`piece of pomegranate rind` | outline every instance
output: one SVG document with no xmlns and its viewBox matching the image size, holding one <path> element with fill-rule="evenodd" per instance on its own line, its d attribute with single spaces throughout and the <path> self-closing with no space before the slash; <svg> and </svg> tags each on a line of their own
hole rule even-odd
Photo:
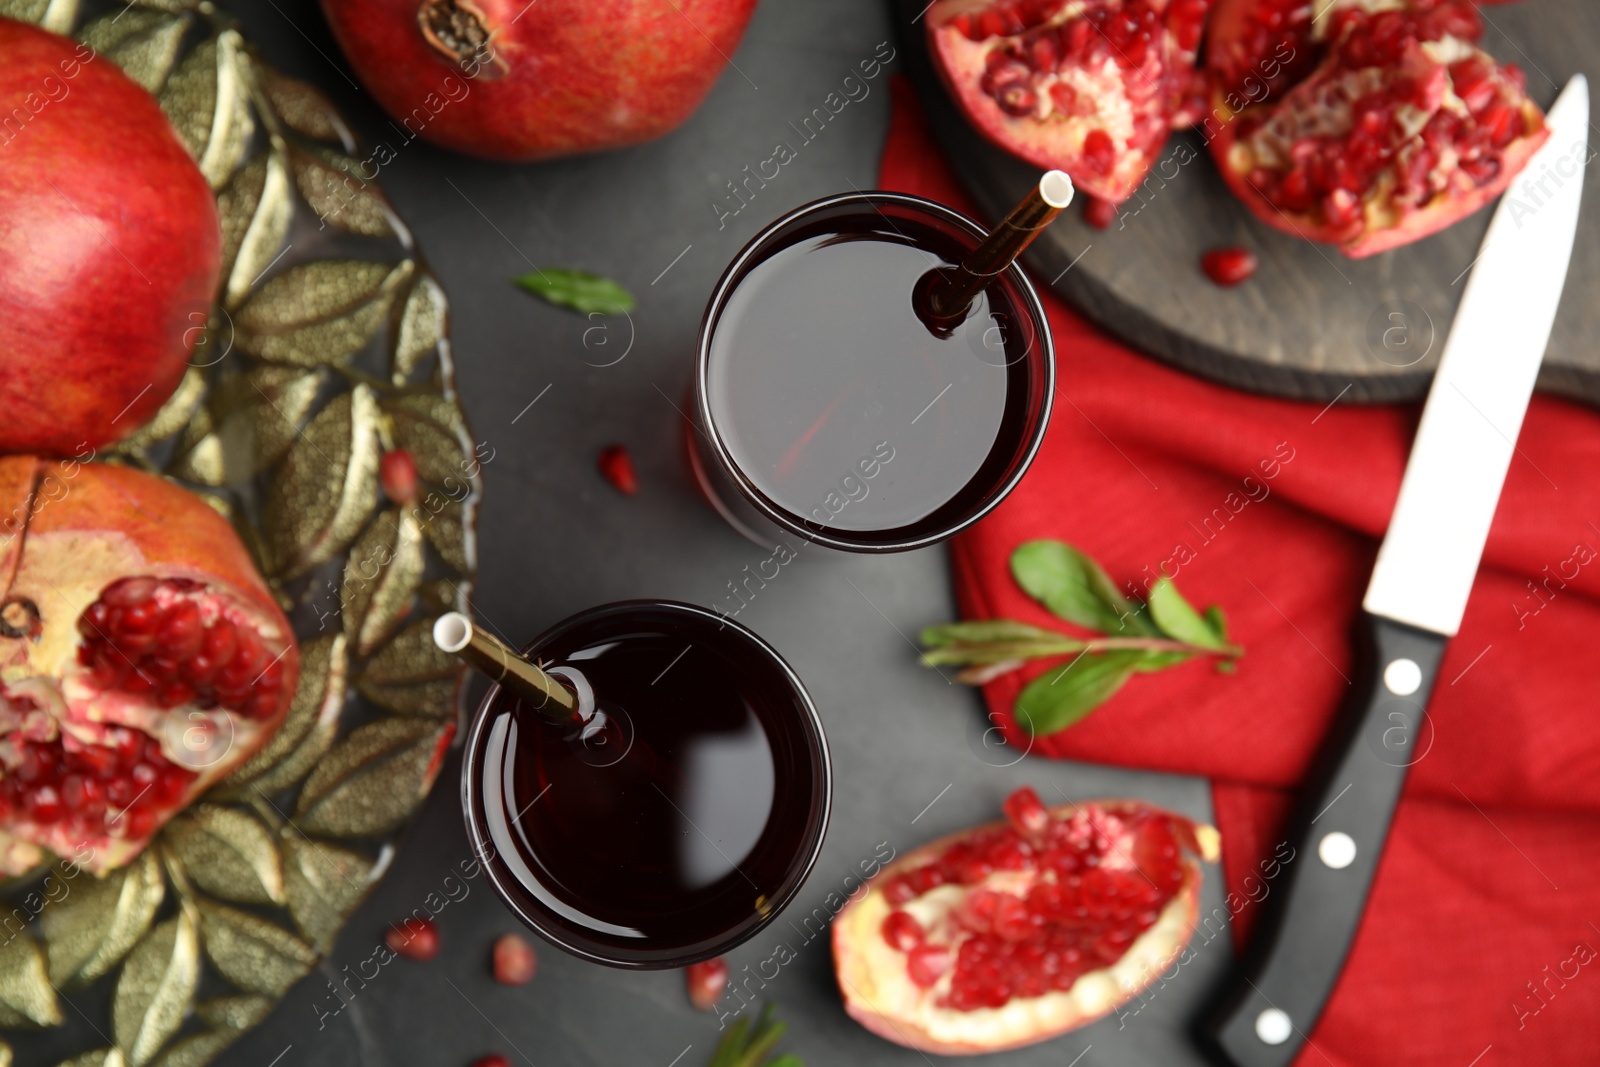
<svg viewBox="0 0 1600 1067">
<path fill-rule="evenodd" d="M 300 663 L 290 626 L 228 522 L 201 499 L 171 482 L 130 468 L 10 457 L 0 459 L 0 501 L 13 521 L 8 529 L 0 518 L 0 823 L 0 870 L 14 874 L 30 869 L 53 853 L 99 874 L 129 862 L 173 814 L 261 747 L 280 725 L 294 697 Z"/>
<path fill-rule="evenodd" d="M 1196 70 L 1197 51 L 1210 0 L 938 0 L 926 15 L 930 50 L 942 80 L 973 127 L 998 146 L 1041 168 L 1067 170 L 1081 191 L 1115 205 L 1131 197 L 1159 156 L 1172 129 L 1190 126 L 1205 109 L 1204 80 Z"/>
<path fill-rule="evenodd" d="M 1105 801 L 1049 808 L 1052 820 L 1083 820 L 1085 815 L 1170 820 L 1171 839 L 1180 845 L 1174 868 L 1181 877 L 1153 920 L 1138 933 L 1114 961 L 1084 970 L 1068 987 L 1027 996 L 1012 995 L 997 1007 L 955 1007 L 952 994 L 963 945 L 979 937 L 972 931 L 971 902 L 979 893 L 1024 898 L 1032 887 L 1055 880 L 1039 870 L 995 870 L 976 883 L 923 886 L 912 874 L 937 865 L 965 843 L 1008 830 L 1005 823 L 989 824 L 948 836 L 909 852 L 879 873 L 861 896 L 846 906 L 832 923 L 836 974 L 847 1013 L 868 1029 L 890 1041 L 926 1052 L 950 1055 L 990 1053 L 1040 1042 L 1103 1018 L 1134 999 L 1169 967 L 1196 931 L 1203 861 L 1215 862 L 1221 845 L 1214 829 L 1136 801 Z M 933 963 L 939 975 L 917 974 L 917 954 L 931 947 L 946 954 Z M 1125 848 L 1107 864 L 1129 869 L 1135 865 Z"/>
<path fill-rule="evenodd" d="M 1430 236 L 1483 207 L 1503 193 L 1549 135 L 1541 111 L 1526 93 L 1524 74 L 1513 64 L 1500 64 L 1476 45 L 1484 29 L 1477 11 L 1463 0 L 1338 0 L 1314 21 L 1282 29 L 1283 12 L 1306 13 L 1289 0 L 1219 0 L 1208 57 L 1216 80 L 1215 117 L 1206 127 L 1212 150 L 1229 186 L 1259 219 L 1288 234 L 1336 244 L 1353 259 L 1369 256 Z M 1274 37 L 1263 32 L 1269 22 L 1295 56 L 1293 64 L 1270 63 L 1269 93 L 1240 101 L 1241 72 L 1270 60 L 1255 57 Z"/>
</svg>

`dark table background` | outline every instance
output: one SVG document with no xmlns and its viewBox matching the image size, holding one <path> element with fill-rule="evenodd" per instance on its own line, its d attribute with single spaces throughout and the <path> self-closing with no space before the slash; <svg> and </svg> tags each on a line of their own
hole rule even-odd
<svg viewBox="0 0 1600 1067">
<path fill-rule="evenodd" d="M 709 100 L 686 126 L 659 143 L 599 156 L 522 166 L 481 163 L 411 142 L 379 177 L 451 298 L 460 392 L 476 437 L 494 448 L 479 526 L 478 611 L 504 633 L 524 639 L 572 612 L 604 601 L 651 595 L 707 604 L 728 595 L 727 584 L 770 554 L 732 533 L 696 498 L 681 457 L 682 405 L 700 313 L 722 267 L 756 230 L 786 209 L 829 193 L 874 185 L 889 113 L 886 71 L 739 214 L 717 224 L 726 182 L 770 155 L 777 142 L 885 40 L 895 44 L 887 5 L 863 0 L 766 0 Z M 1032 782 L 1047 800 L 1133 794 L 1209 819 L 1209 792 L 1201 781 L 1036 760 L 984 746 L 985 718 L 977 695 L 916 664 L 912 639 L 922 626 L 954 617 L 945 554 L 941 549 L 873 559 L 804 551 L 739 616 L 781 650 L 806 682 L 826 723 L 836 774 L 833 818 L 823 856 L 788 917 L 807 915 L 884 841 L 900 853 L 941 833 L 997 817 L 999 800 L 1019 783 Z M 719 1039 L 717 1020 L 690 1008 L 680 972 L 630 973 L 584 964 L 539 941 L 539 976 L 520 990 L 496 985 L 487 962 L 493 937 L 516 926 L 480 877 L 439 915 L 442 954 L 430 964 L 393 961 L 339 1010 L 328 985 L 371 955 L 388 922 L 439 898 L 469 852 L 459 814 L 457 764 L 453 760 L 371 899 L 348 923 L 330 960 L 291 991 L 274 1016 L 223 1055 L 222 1063 L 264 1067 L 412 1064 L 453 1067 L 498 1050 L 516 1064 L 702 1067 Z M 933 1061 L 867 1034 L 842 1013 L 824 938 L 805 944 L 782 919 L 730 958 L 736 978 L 786 940 L 799 954 L 765 990 L 791 1028 L 784 1045 L 814 1066 Z M 1227 962 L 1227 937 L 1217 937 L 1137 1014 L 983 1062 L 1000 1065 L 1197 1063 L 1185 1027 Z M 347 69 L 313 0 L 236 0 L 230 5 L 270 62 L 325 89 L 367 140 L 401 141 Z M 589 320 L 518 294 L 509 280 L 536 265 L 587 269 L 622 281 L 640 301 L 629 319 Z M 616 441 L 632 450 L 642 488 L 631 500 L 616 493 L 595 472 L 595 453 Z M 1219 905 L 1218 872 L 1210 868 L 1204 911 Z"/>
</svg>

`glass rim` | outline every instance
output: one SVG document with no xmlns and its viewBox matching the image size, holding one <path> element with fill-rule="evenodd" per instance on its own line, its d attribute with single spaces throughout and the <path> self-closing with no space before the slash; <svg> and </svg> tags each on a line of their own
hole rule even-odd
<svg viewBox="0 0 1600 1067">
<path fill-rule="evenodd" d="M 765 226 L 744 245 L 722 273 L 707 304 L 697 336 L 694 386 L 698 427 L 723 471 L 751 505 L 774 524 L 812 543 L 839 550 L 871 554 L 905 551 L 941 543 L 975 524 L 1007 498 L 1028 471 L 1044 440 L 1053 410 L 1056 374 L 1053 337 L 1042 301 L 1019 261 L 1012 262 L 1002 274 L 1019 289 L 1027 313 L 1033 321 L 1044 374 L 1035 430 L 1018 451 L 1015 470 L 971 512 L 929 534 L 890 541 L 859 539 L 797 520 L 794 514 L 768 498 L 735 463 L 730 450 L 712 417 L 708 395 L 713 321 L 719 319 L 739 277 L 779 232 L 813 214 L 842 206 L 894 204 L 929 213 L 981 240 L 989 233 L 974 220 L 946 205 L 916 195 L 880 190 L 866 190 L 827 196 L 796 207 Z"/>
<path fill-rule="evenodd" d="M 481 758 L 491 708 L 502 687 L 493 682 L 468 723 L 462 759 L 461 801 L 470 849 L 502 904 L 525 926 L 556 947 L 586 961 L 626 970 L 657 970 L 679 968 L 725 954 L 766 930 L 802 890 L 819 860 L 831 818 L 833 775 L 827 740 L 820 714 L 798 674 L 772 645 L 744 624 L 701 606 L 675 600 L 643 598 L 609 602 L 569 615 L 543 630 L 523 647 L 540 645 L 579 625 L 644 609 L 683 614 L 733 631 L 776 667 L 799 701 L 801 726 L 813 753 L 819 800 L 814 805 L 815 839 L 802 846 L 789 866 L 782 891 L 774 897 L 768 915 L 742 932 L 722 939 L 706 949 L 647 958 L 623 958 L 593 949 L 561 928 L 545 922 L 542 915 L 524 907 L 509 893 L 507 883 L 523 894 L 528 890 L 513 876 L 497 869 L 499 858 L 477 813 L 483 805 Z"/>
</svg>

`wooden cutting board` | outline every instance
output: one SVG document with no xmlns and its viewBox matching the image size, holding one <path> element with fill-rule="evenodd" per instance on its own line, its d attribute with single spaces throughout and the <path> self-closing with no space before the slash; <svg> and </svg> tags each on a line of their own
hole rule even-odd
<svg viewBox="0 0 1600 1067">
<path fill-rule="evenodd" d="M 1488 208 L 1431 238 L 1366 260 L 1349 260 L 1331 247 L 1283 235 L 1253 218 L 1225 187 L 1197 133 L 1175 135 L 1161 164 L 1109 230 L 1094 230 L 1071 208 L 1037 241 L 1025 259 L 1035 276 L 1076 308 L 1131 345 L 1191 372 L 1242 389 L 1299 399 L 1386 402 L 1424 396 L 1491 213 Z M 1530 0 L 1480 9 L 1487 28 L 1483 46 L 1497 58 L 1523 66 L 1533 98 L 1547 108 L 1572 74 L 1600 75 L 1600 5 L 1593 0 Z M 928 0 L 895 0 L 905 60 L 944 153 L 990 223 L 1005 213 L 1037 179 L 1037 169 L 989 143 L 965 122 L 930 66 L 921 14 Z M 1539 381 L 1539 388 L 1600 405 L 1600 165 L 1584 169 L 1584 205 L 1567 285 Z M 1239 244 L 1257 250 L 1262 265 L 1254 279 L 1230 291 L 1214 286 L 1198 267 L 1204 251 Z M 1511 191 L 1533 207 L 1521 184 L 1537 175 L 1522 174 Z M 1600 149 L 1600 134 L 1591 127 L 1590 142 Z"/>
</svg>

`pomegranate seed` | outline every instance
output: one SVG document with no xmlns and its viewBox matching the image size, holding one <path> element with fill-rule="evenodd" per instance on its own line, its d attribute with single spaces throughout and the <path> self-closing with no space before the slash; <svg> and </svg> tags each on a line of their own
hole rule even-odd
<svg viewBox="0 0 1600 1067">
<path fill-rule="evenodd" d="M 385 452 L 380 461 L 380 483 L 386 496 L 394 503 L 403 507 L 411 505 L 418 498 L 418 477 L 415 459 L 408 450 L 402 448 Z"/>
<path fill-rule="evenodd" d="M 496 940 L 493 947 L 493 973 L 496 981 L 506 985 L 521 986 L 532 980 L 537 970 L 537 957 L 533 946 L 526 938 L 514 933 L 506 933 Z"/>
<path fill-rule="evenodd" d="M 891 905 L 898 905 L 908 902 L 918 894 L 907 879 L 902 876 L 895 876 L 883 884 L 882 891 Z"/>
<path fill-rule="evenodd" d="M 148 837 L 156 825 L 156 814 L 148 808 L 140 806 L 124 811 L 114 828 L 120 830 L 120 836 L 134 840 L 142 840 Z"/>
<path fill-rule="evenodd" d="M 174 604 L 166 613 L 157 630 L 157 642 L 168 657 L 174 660 L 184 659 L 199 652 L 204 638 L 204 633 L 199 606 L 192 601 L 185 600 Z M 123 627 L 129 626 L 127 616 L 137 609 L 128 609 L 124 614 Z"/>
<path fill-rule="evenodd" d="M 123 607 L 141 603 L 153 596 L 158 585 L 154 578 L 143 576 L 139 577 L 120 579 L 108 586 L 103 591 L 100 598 L 109 605 L 115 607 Z"/>
<path fill-rule="evenodd" d="M 385 943 L 390 950 L 403 957 L 418 961 L 429 961 L 438 955 L 440 945 L 436 924 L 430 919 L 407 918 L 400 923 L 390 927 L 385 936 Z"/>
<path fill-rule="evenodd" d="M 1204 273 L 1216 284 L 1223 287 L 1235 286 L 1251 278 L 1258 268 L 1258 259 L 1253 251 L 1239 246 L 1213 250 L 1204 254 L 1201 263 Z"/>
<path fill-rule="evenodd" d="M 602 450 L 598 459 L 598 466 L 601 474 L 614 488 L 625 495 L 634 495 L 639 487 L 630 454 L 624 445 L 612 445 Z"/>
<path fill-rule="evenodd" d="M 1002 807 L 1009 823 L 1018 834 L 1028 839 L 1041 839 L 1048 829 L 1051 819 L 1049 812 L 1031 787 L 1024 786 L 1011 793 L 1003 803 Z"/>
<path fill-rule="evenodd" d="M 703 1011 L 712 1011 L 725 990 L 728 979 L 728 965 L 721 956 L 688 966 L 685 970 L 687 988 L 690 1000 L 694 1007 Z"/>
<path fill-rule="evenodd" d="M 234 625 L 226 619 L 219 619 L 207 628 L 200 653 L 219 665 L 228 663 L 232 658 L 237 648 L 237 634 Z"/>
<path fill-rule="evenodd" d="M 882 923 L 881 932 L 886 943 L 899 951 L 908 952 L 924 942 L 925 933 L 920 923 L 906 911 L 896 909 L 889 914 Z"/>
<path fill-rule="evenodd" d="M 1115 145 L 1108 133 L 1100 129 L 1090 130 L 1083 141 L 1082 150 L 1085 166 L 1095 174 L 1106 175 L 1110 173 L 1115 163 Z"/>
<path fill-rule="evenodd" d="M 105 789 L 108 806 L 118 810 L 126 808 L 133 800 L 136 793 L 129 778 L 114 778 L 107 781 Z"/>
<path fill-rule="evenodd" d="M 1009 894 L 1001 894 L 994 911 L 991 921 L 991 928 L 996 935 L 1007 941 L 1020 941 L 1032 935 L 1035 931 L 1035 927 L 1026 905 L 1022 899 Z"/>
<path fill-rule="evenodd" d="M 1102 198 L 1090 196 L 1085 199 L 1084 218 L 1087 224 L 1094 228 L 1103 230 L 1108 228 L 1116 220 L 1118 213 L 1118 205 Z"/>
<path fill-rule="evenodd" d="M 907 973 L 913 983 L 922 988 L 928 988 L 935 984 L 944 973 L 950 969 L 952 961 L 950 952 L 946 946 L 923 944 L 913 949 L 909 954 L 907 964 Z"/>
<path fill-rule="evenodd" d="M 52 824 L 60 820 L 65 812 L 60 796 L 53 786 L 46 784 L 36 787 L 23 795 L 24 809 L 28 817 L 39 824 Z"/>
<path fill-rule="evenodd" d="M 473 1062 L 472 1067 L 511 1067 L 511 1063 L 507 1057 L 501 1054 L 495 1053 L 481 1058 Z"/>
</svg>

